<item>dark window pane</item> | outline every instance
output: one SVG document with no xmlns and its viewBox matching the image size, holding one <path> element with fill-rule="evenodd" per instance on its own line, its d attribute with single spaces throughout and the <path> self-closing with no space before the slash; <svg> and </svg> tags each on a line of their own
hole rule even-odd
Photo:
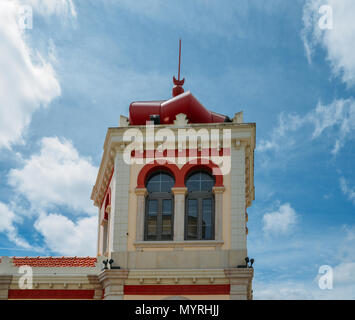
<svg viewBox="0 0 355 320">
<path fill-rule="evenodd" d="M 188 199 L 188 216 L 198 217 L 197 216 L 197 200 L 195 199 Z"/>
<path fill-rule="evenodd" d="M 172 211 L 172 200 L 170 199 L 165 199 L 163 200 L 162 213 L 164 215 L 171 215 Z"/>
<path fill-rule="evenodd" d="M 198 238 L 198 215 L 197 200 L 195 199 L 188 199 L 187 218 L 187 239 L 190 240 L 194 240 Z"/>
<path fill-rule="evenodd" d="M 211 191 L 213 186 L 214 186 L 214 181 L 213 177 L 208 174 L 204 172 L 196 172 L 189 177 L 186 182 L 186 187 L 188 188 L 189 192 L 198 191 Z"/>
<path fill-rule="evenodd" d="M 149 200 L 148 203 L 148 215 L 151 216 L 156 216 L 158 212 L 158 201 L 156 200 Z"/>
<path fill-rule="evenodd" d="M 171 192 L 171 189 L 174 185 L 174 181 L 162 181 L 160 185 L 160 192 Z"/>
<path fill-rule="evenodd" d="M 172 238 L 172 200 L 170 199 L 163 199 L 162 206 L 162 231 L 161 236 L 162 240 L 171 240 Z"/>
<path fill-rule="evenodd" d="M 157 223 L 158 205 L 158 201 L 156 200 L 148 200 L 148 208 L 147 216 L 148 214 L 147 221 L 147 239 L 150 240 L 156 240 L 157 236 Z"/>
<path fill-rule="evenodd" d="M 214 185 L 214 181 L 213 180 L 209 180 L 207 181 L 202 181 L 201 184 L 201 190 L 204 191 L 211 191 Z"/>
<path fill-rule="evenodd" d="M 160 180 L 160 175 L 158 174 L 156 174 L 152 176 L 149 180 L 153 182 L 159 182 Z"/>
<path fill-rule="evenodd" d="M 170 175 L 165 173 L 161 173 L 160 176 L 161 181 L 171 182 L 173 179 Z"/>
<path fill-rule="evenodd" d="M 147 234 L 148 241 L 149 240 L 155 240 L 157 237 L 157 217 L 155 216 L 151 217 L 148 217 Z"/>
<path fill-rule="evenodd" d="M 200 187 L 200 185 L 199 181 L 189 180 L 188 181 L 186 184 L 186 188 L 187 187 L 189 192 L 194 191 L 199 191 Z"/>
<path fill-rule="evenodd" d="M 213 238 L 212 237 L 212 199 L 203 199 L 202 204 L 202 239 L 208 240 Z"/>
<path fill-rule="evenodd" d="M 174 179 L 169 174 L 160 172 L 154 175 L 150 178 L 149 179 L 146 185 L 148 192 L 152 193 L 153 192 L 171 192 L 171 189 L 174 185 Z"/>
<path fill-rule="evenodd" d="M 187 235 L 187 239 L 190 240 L 194 240 L 198 238 L 197 220 L 197 217 L 195 217 L 189 216 L 188 218 Z"/>
<path fill-rule="evenodd" d="M 146 211 L 145 232 L 145 240 L 172 240 L 173 236 L 173 229 L 172 225 L 173 221 L 173 202 L 171 190 L 175 183 L 174 178 L 165 172 L 158 172 L 150 177 L 146 184 L 146 187 L 149 193 L 146 199 L 147 203 Z"/>
<path fill-rule="evenodd" d="M 147 185 L 147 188 L 148 192 L 159 192 L 160 190 L 160 183 L 155 181 L 149 181 Z"/>
<path fill-rule="evenodd" d="M 163 216 L 162 219 L 162 232 L 161 236 L 162 240 L 171 240 L 172 238 L 172 219 L 171 215 L 167 215 L 169 216 Z"/>
</svg>

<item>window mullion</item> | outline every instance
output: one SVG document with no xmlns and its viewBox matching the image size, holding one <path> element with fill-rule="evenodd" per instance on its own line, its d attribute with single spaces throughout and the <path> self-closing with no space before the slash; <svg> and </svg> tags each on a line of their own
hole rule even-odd
<svg viewBox="0 0 355 320">
<path fill-rule="evenodd" d="M 162 232 L 162 205 L 163 199 L 164 198 L 160 197 L 158 199 L 158 205 L 157 222 L 157 240 L 161 240 Z"/>
</svg>

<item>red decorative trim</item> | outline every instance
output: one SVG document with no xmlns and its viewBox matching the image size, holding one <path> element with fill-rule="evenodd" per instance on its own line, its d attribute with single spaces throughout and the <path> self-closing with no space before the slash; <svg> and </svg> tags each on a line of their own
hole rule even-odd
<svg viewBox="0 0 355 320">
<path fill-rule="evenodd" d="M 108 212 L 107 214 L 106 210 L 109 205 L 111 205 L 111 189 L 109 186 L 108 191 L 106 197 L 104 209 L 104 219 L 108 220 Z"/>
<path fill-rule="evenodd" d="M 108 192 L 111 181 L 113 176 L 114 170 L 113 168 L 109 179 L 109 181 L 107 187 L 105 191 L 105 196 L 104 196 L 102 201 L 100 205 L 100 209 L 101 209 L 106 197 L 107 192 Z"/>
<path fill-rule="evenodd" d="M 175 183 L 174 187 L 178 187 L 179 173 L 179 169 L 176 164 L 169 163 L 163 164 L 165 165 L 159 164 L 156 160 L 152 163 L 146 164 L 140 171 L 137 180 L 137 188 L 145 188 L 145 183 L 148 176 L 155 171 L 160 170 L 165 170 L 171 173 L 175 179 Z"/>
<path fill-rule="evenodd" d="M 219 284 L 215 285 L 124 285 L 124 294 L 127 295 L 183 295 L 219 295 L 230 294 L 230 284 Z"/>
<path fill-rule="evenodd" d="M 64 290 L 56 289 L 50 290 L 44 289 L 46 290 L 38 289 L 23 289 L 25 290 L 17 289 L 10 289 L 8 295 L 8 299 L 94 299 L 95 290 Z"/>
<path fill-rule="evenodd" d="M 171 163 L 163 164 L 165 165 L 159 164 L 156 160 L 154 163 L 146 164 L 141 170 L 138 175 L 137 182 L 137 188 L 145 188 L 145 183 L 148 176 L 155 171 L 160 170 L 167 170 L 173 175 L 175 179 L 175 183 L 174 187 L 185 187 L 185 180 L 188 174 L 193 170 L 204 169 L 210 172 L 215 178 L 215 186 L 223 186 L 223 176 L 221 171 L 219 167 L 214 163 L 210 160 L 203 158 L 201 159 L 194 159 L 187 163 L 180 169 L 179 169 L 177 165 Z"/>
</svg>

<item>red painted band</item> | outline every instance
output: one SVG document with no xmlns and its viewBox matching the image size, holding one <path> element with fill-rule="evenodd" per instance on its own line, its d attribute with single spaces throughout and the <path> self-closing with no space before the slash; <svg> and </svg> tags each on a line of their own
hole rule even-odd
<svg viewBox="0 0 355 320">
<path fill-rule="evenodd" d="M 226 295 L 230 294 L 230 284 L 219 284 L 215 285 L 124 285 L 124 294 L 127 295 L 183 295 Z"/>
</svg>

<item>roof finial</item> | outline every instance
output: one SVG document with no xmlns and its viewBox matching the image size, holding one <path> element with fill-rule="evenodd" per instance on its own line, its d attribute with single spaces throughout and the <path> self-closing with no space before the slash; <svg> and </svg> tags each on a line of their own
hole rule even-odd
<svg viewBox="0 0 355 320">
<path fill-rule="evenodd" d="M 179 39 L 179 57 L 178 74 L 178 79 L 175 78 L 175 76 L 173 76 L 173 82 L 175 86 L 173 88 L 172 93 L 173 97 L 174 97 L 184 92 L 184 90 L 182 86 L 184 83 L 185 79 L 180 80 L 180 76 L 181 58 L 181 39 Z"/>
</svg>

